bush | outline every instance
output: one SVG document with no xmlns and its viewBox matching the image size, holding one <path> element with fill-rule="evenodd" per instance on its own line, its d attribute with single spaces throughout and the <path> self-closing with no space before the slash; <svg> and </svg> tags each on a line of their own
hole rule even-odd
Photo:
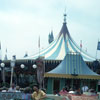
<svg viewBox="0 0 100 100">
<path fill-rule="evenodd" d="M 8 83 L 3 83 L 2 82 L 1 87 L 5 87 L 4 86 L 8 88 L 10 87 L 10 84 Z"/>
</svg>

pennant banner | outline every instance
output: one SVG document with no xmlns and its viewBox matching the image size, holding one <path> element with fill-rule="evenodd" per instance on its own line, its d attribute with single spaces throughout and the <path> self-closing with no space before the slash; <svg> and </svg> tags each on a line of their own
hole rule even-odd
<svg viewBox="0 0 100 100">
<path fill-rule="evenodd" d="M 80 48 L 82 48 L 82 39 L 80 42 Z"/>
<path fill-rule="evenodd" d="M 98 43 L 97 50 L 100 50 L 100 40 Z"/>
<path fill-rule="evenodd" d="M 38 44 L 39 49 L 40 47 L 40 37 L 39 35 Z"/>
</svg>

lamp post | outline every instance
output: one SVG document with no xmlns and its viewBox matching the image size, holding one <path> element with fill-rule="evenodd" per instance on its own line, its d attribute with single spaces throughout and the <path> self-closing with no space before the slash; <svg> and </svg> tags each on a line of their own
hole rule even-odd
<svg viewBox="0 0 100 100">
<path fill-rule="evenodd" d="M 2 70 L 0 66 L 0 73 L 2 77 L 2 73 L 1 74 Z M 1 81 L 1 79 L 3 78 L 0 78 L 0 83 Z"/>
<path fill-rule="evenodd" d="M 26 67 L 24 66 L 26 65 L 22 64 L 19 66 L 23 69 Z"/>
<path fill-rule="evenodd" d="M 38 65 L 34 64 L 32 66 L 35 71 L 35 76 L 34 77 L 37 84 L 37 74 L 36 76 L 37 73 L 35 69 L 38 67 L 36 66 Z"/>
<path fill-rule="evenodd" d="M 35 64 L 32 66 L 35 70 L 37 67 L 37 65 Z"/>
<path fill-rule="evenodd" d="M 1 67 L 3 68 L 3 82 L 5 85 L 5 67 L 4 69 L 5 65 L 4 63 L 1 63 Z"/>
<path fill-rule="evenodd" d="M 11 61 L 11 75 L 10 86 L 12 86 L 13 80 L 13 75 L 15 64 L 15 60 L 14 57 Z"/>
<path fill-rule="evenodd" d="M 24 75 L 23 71 L 24 73 L 23 69 L 26 67 L 24 66 L 26 65 L 22 64 L 20 66 L 22 70 L 22 76 L 21 80 L 22 82 L 20 83 L 23 83 L 25 79 L 24 80 Z"/>
</svg>

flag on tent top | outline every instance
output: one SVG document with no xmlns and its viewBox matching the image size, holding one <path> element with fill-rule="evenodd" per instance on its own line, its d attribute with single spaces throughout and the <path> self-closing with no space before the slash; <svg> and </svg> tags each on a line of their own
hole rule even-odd
<svg viewBox="0 0 100 100">
<path fill-rule="evenodd" d="M 98 41 L 97 51 L 98 50 L 100 50 L 100 41 Z"/>
<path fill-rule="evenodd" d="M 82 48 L 82 40 L 80 40 L 80 48 Z"/>
<path fill-rule="evenodd" d="M 39 35 L 38 44 L 39 49 L 40 47 L 40 37 Z"/>
</svg>

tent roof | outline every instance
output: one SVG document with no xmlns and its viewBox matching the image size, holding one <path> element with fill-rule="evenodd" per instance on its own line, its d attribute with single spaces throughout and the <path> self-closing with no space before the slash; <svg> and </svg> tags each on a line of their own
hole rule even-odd
<svg viewBox="0 0 100 100">
<path fill-rule="evenodd" d="M 66 17 L 64 13 L 64 22 L 60 32 L 58 35 L 58 36 L 47 48 L 42 50 L 36 54 L 35 55 L 24 58 L 25 59 L 35 59 L 39 57 L 39 56 L 43 56 L 46 60 L 63 60 L 66 54 L 70 52 L 81 52 L 81 54 L 84 60 L 87 61 L 93 61 L 96 59 L 92 57 L 80 48 L 71 37 L 66 24 L 67 24 L 66 21 Z"/>
<path fill-rule="evenodd" d="M 84 78 L 89 79 L 87 78 L 92 79 L 98 79 L 99 78 L 100 80 L 100 76 L 91 70 L 86 64 L 83 60 L 82 56 L 78 53 L 73 53 L 75 54 L 70 53 L 66 54 L 66 55 L 64 59 L 56 68 L 49 72 L 45 74 L 45 77 L 53 77 L 68 78 L 81 78 L 86 79 Z"/>
</svg>

